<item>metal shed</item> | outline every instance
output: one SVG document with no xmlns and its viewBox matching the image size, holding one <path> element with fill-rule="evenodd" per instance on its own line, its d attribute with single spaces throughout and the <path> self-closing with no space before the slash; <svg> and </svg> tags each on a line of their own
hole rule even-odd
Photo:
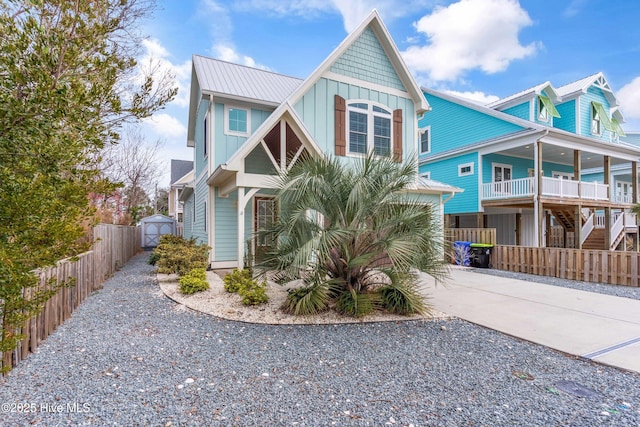
<svg viewBox="0 0 640 427">
<path fill-rule="evenodd" d="M 141 219 L 140 225 L 141 223 L 141 230 L 142 244 L 143 248 L 152 248 L 158 245 L 160 236 L 166 234 L 176 234 L 177 227 L 176 220 L 167 216 L 158 214 Z"/>
</svg>

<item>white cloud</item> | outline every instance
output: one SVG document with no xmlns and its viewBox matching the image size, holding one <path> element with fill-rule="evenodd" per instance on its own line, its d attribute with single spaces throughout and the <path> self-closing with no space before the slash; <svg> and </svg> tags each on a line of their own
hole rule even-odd
<svg viewBox="0 0 640 427">
<path fill-rule="evenodd" d="M 476 91 L 466 91 L 462 92 L 451 90 L 444 90 L 444 92 L 458 97 L 463 98 L 478 104 L 483 105 L 496 101 L 500 98 L 498 96 L 486 94 L 484 92 Z"/>
<path fill-rule="evenodd" d="M 621 105 L 621 110 L 630 123 L 625 128 L 633 127 L 640 130 L 640 76 L 636 77 L 630 82 L 617 91 L 616 95 Z"/>
<path fill-rule="evenodd" d="M 345 30 L 349 32 L 355 29 L 368 14 L 375 8 L 377 10 L 384 22 L 390 22 L 398 18 L 409 15 L 422 8 L 429 7 L 437 2 L 434 0 L 353 0 L 348 1 L 340 0 L 331 0 L 334 6 L 341 14 L 343 18 Z"/>
<path fill-rule="evenodd" d="M 290 15 L 299 16 L 307 18 L 315 17 L 319 13 L 333 11 L 334 9 L 330 1 L 324 0 L 240 0 L 234 2 L 233 7 L 237 10 L 253 12 L 258 11 L 267 11 L 281 16 Z"/>
<path fill-rule="evenodd" d="M 571 2 L 563 12 L 564 17 L 571 17 L 575 16 L 580 13 L 583 8 L 587 4 L 588 0 L 572 0 Z"/>
<path fill-rule="evenodd" d="M 161 137 L 166 139 L 186 141 L 187 130 L 184 124 L 174 117 L 166 113 L 157 113 L 143 121 L 152 128 L 154 133 Z"/>
<path fill-rule="evenodd" d="M 518 39 L 519 32 L 533 23 L 528 14 L 519 4 L 517 0 L 462 0 L 445 7 L 436 7 L 432 13 L 423 17 L 414 24 L 417 31 L 427 36 L 429 44 L 422 46 L 411 46 L 402 53 L 407 64 L 415 73 L 426 73 L 431 81 L 455 81 L 468 70 L 479 69 L 490 74 L 505 70 L 511 61 L 524 58 L 535 54 L 539 46 L 535 43 L 523 46 Z"/>
</svg>

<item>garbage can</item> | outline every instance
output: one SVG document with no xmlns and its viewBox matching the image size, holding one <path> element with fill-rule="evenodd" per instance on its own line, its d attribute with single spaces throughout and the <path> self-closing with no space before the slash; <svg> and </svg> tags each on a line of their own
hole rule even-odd
<svg viewBox="0 0 640 427">
<path fill-rule="evenodd" d="M 471 255 L 470 256 L 470 262 L 471 266 L 481 268 L 491 268 L 491 253 L 493 248 L 493 244 L 477 243 L 471 243 L 470 246 Z"/>
<path fill-rule="evenodd" d="M 471 242 L 465 241 L 455 241 L 453 245 L 454 252 L 455 256 L 455 261 L 456 265 L 470 266 L 471 258 L 471 249 L 470 251 Z"/>
</svg>

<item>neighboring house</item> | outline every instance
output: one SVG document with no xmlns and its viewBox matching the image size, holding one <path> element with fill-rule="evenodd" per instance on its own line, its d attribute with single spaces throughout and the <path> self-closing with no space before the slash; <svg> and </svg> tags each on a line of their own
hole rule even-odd
<svg viewBox="0 0 640 427">
<path fill-rule="evenodd" d="M 210 245 L 211 268 L 242 267 L 248 254 L 262 254 L 268 242 L 255 241 L 252 235 L 276 219 L 277 207 L 273 198 L 273 176 L 288 169 L 304 154 L 316 156 L 338 156 L 346 162 L 351 162 L 372 151 L 381 156 L 392 156 L 399 162 L 417 154 L 417 116 L 429 111 L 429 106 L 406 66 L 377 12 L 373 11 L 360 26 L 356 29 L 304 80 L 195 55 L 193 59 L 187 146 L 194 147 L 194 181 L 182 191 L 181 199 L 184 203 L 184 234 Z M 435 204 L 436 212 L 441 212 L 445 194 L 454 194 L 459 189 L 432 181 L 419 179 L 410 191 L 418 194 L 423 202 Z"/>
<path fill-rule="evenodd" d="M 190 161 L 171 159 L 171 166 L 170 187 L 168 199 L 168 216 L 177 220 L 178 223 L 183 223 L 183 205 L 180 201 L 181 194 L 185 186 L 192 182 L 194 178 L 193 167 L 193 161 Z"/>
<path fill-rule="evenodd" d="M 497 228 L 497 243 L 542 247 L 549 245 L 547 238 L 554 224 L 562 225 L 565 246 L 604 249 L 615 248 L 630 232 L 637 233 L 634 216 L 626 214 L 638 197 L 637 161 L 640 157 L 640 143 L 630 144 L 620 125 L 623 117 L 614 94 L 602 72 L 557 88 L 547 82 L 484 106 L 435 90 L 423 88 L 424 95 L 433 109 L 420 120 L 420 173 L 432 179 L 443 181 L 464 189 L 464 193 L 445 205 L 446 222 L 452 227 Z"/>
</svg>

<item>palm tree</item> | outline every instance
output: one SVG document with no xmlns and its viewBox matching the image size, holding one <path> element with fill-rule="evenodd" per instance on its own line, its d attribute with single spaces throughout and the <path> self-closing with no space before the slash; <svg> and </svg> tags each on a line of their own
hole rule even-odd
<svg viewBox="0 0 640 427">
<path fill-rule="evenodd" d="M 417 269 L 441 280 L 447 271 L 442 258 L 441 232 L 433 206 L 419 201 L 419 197 L 407 191 L 415 184 L 417 167 L 415 162 L 400 164 L 391 159 L 368 156 L 354 163 L 348 163 L 338 158 L 303 158 L 288 173 L 279 177 L 276 199 L 279 203 L 279 219 L 268 229 L 261 232 L 259 238 L 268 238 L 277 243 L 257 267 L 262 271 L 275 271 L 275 277 L 282 282 L 303 278 L 304 286 L 289 293 L 284 309 L 294 314 L 314 314 L 334 306 L 340 312 L 358 317 L 380 307 L 399 314 L 424 313 L 428 311 L 424 298 L 417 289 Z"/>
</svg>

